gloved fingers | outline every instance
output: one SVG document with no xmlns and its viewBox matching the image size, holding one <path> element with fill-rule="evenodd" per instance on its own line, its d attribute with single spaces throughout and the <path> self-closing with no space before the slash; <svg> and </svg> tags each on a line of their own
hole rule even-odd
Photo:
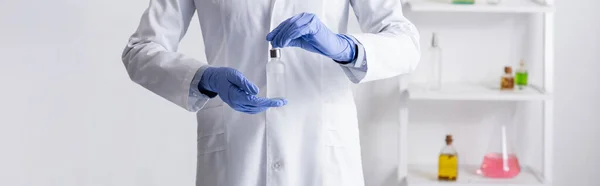
<svg viewBox="0 0 600 186">
<path fill-rule="evenodd" d="M 295 22 L 296 22 L 300 19 L 301 19 L 307 15 L 307 13 L 302 13 L 295 15 L 279 24 L 277 28 L 273 30 L 277 30 L 277 32 L 272 34 L 271 35 L 271 44 L 273 48 L 279 48 L 283 47 L 280 41 L 282 37 L 282 34 L 286 32 L 295 26 Z"/>
<path fill-rule="evenodd" d="M 251 108 L 249 112 L 245 112 L 247 113 L 250 114 L 257 114 L 265 111 L 269 108 L 267 107 L 255 107 L 248 105 L 246 105 L 250 108 Z"/>
<path fill-rule="evenodd" d="M 287 99 L 281 98 L 271 98 L 273 99 L 268 99 L 263 102 L 263 106 L 268 107 L 281 107 L 287 105 L 288 103 Z"/>
<path fill-rule="evenodd" d="M 281 23 L 280 25 L 279 25 L 269 33 L 267 34 L 266 39 L 268 41 L 272 41 L 281 29 L 283 27 Z"/>
<path fill-rule="evenodd" d="M 296 19 L 291 19 L 289 23 L 288 24 L 289 26 L 282 28 L 282 29 L 275 37 L 274 41 L 279 48 L 283 47 L 293 39 L 295 39 L 301 36 L 309 33 L 309 26 L 306 25 L 312 24 L 311 23 L 315 17 L 316 16 L 314 14 L 304 13 L 298 15 L 297 14 L 298 18 Z"/>
<path fill-rule="evenodd" d="M 296 17 L 300 15 L 301 14 L 297 14 L 297 15 L 291 17 L 283 21 L 275 28 L 269 33 L 267 34 L 266 39 L 268 41 L 272 41 L 274 38 L 279 32 L 283 27 L 287 26 L 287 23 L 291 21 L 290 20 L 295 18 Z"/>
<path fill-rule="evenodd" d="M 282 48 L 283 46 L 281 43 L 282 35 L 287 31 L 289 27 L 293 26 L 293 23 L 291 22 L 285 22 L 287 23 L 282 23 L 283 26 L 282 27 L 270 42 L 273 48 Z"/>
<path fill-rule="evenodd" d="M 303 39 L 305 39 L 301 37 L 309 33 L 307 26 L 303 26 L 301 27 L 300 27 L 287 33 L 282 33 L 283 37 L 279 40 L 278 41 L 281 48 L 289 46 L 289 43 L 294 40 Z"/>
<path fill-rule="evenodd" d="M 302 36 L 308 35 L 315 34 L 317 33 L 319 28 L 320 22 L 316 16 L 311 14 L 311 15 L 303 17 L 305 18 L 299 20 L 294 23 L 295 27 L 291 29 L 289 30 L 291 31 L 281 33 L 282 37 L 283 38 L 279 40 L 281 46 L 283 47 L 287 47 L 289 43 L 293 40 L 300 38 L 304 39 L 305 38 Z"/>
<path fill-rule="evenodd" d="M 235 105 L 237 106 L 233 106 L 232 108 L 237 111 L 240 112 L 246 113 L 250 113 L 255 112 L 250 109 L 243 107 L 239 105 Z"/>
<path fill-rule="evenodd" d="M 237 93 L 238 94 L 232 97 L 237 97 L 238 99 L 230 99 L 227 103 L 231 108 L 239 112 L 247 113 L 250 114 L 254 114 L 259 113 L 267 109 L 265 108 L 264 108 L 256 106 L 243 104 L 243 101 L 238 98 L 244 95 L 240 95 L 242 94 L 246 95 L 241 90 Z"/>
<path fill-rule="evenodd" d="M 249 112 L 253 112 L 250 108 L 243 106 L 244 105 L 239 103 L 243 100 L 248 94 L 247 93 L 236 86 L 232 85 L 229 85 L 228 90 L 227 90 L 220 94 L 219 95 L 224 102 L 231 108 L 239 112 L 247 113 Z"/>
<path fill-rule="evenodd" d="M 296 38 L 298 39 L 291 40 L 290 43 L 287 44 L 287 46 L 294 47 L 299 47 L 305 50 L 312 51 L 310 52 L 320 53 L 320 51 L 312 45 L 302 38 Z"/>
<path fill-rule="evenodd" d="M 258 94 L 259 90 L 259 89 L 255 84 L 251 82 L 246 78 L 245 78 L 241 72 L 236 71 L 233 75 L 227 76 L 227 80 L 238 88 L 244 91 L 248 94 L 254 95 Z"/>
<path fill-rule="evenodd" d="M 237 111 L 252 114 L 260 113 L 271 107 L 279 107 L 283 106 L 287 104 L 287 100 L 283 99 L 270 99 L 258 97 L 255 95 L 250 95 L 235 86 L 230 86 L 228 94 L 220 96 L 226 96 L 226 99 L 231 108 Z"/>
<path fill-rule="evenodd" d="M 277 38 L 272 42 L 276 42 L 276 45 L 281 48 L 285 47 L 289 42 L 290 41 L 299 37 L 305 34 L 307 32 L 303 29 L 306 25 L 300 25 L 298 24 L 303 24 L 302 18 L 296 22 L 292 23 L 290 23 L 290 26 L 286 28 L 286 29 L 279 32 L 275 38 Z"/>
<path fill-rule="evenodd" d="M 257 114 L 266 111 L 268 108 L 273 107 L 280 107 L 281 103 L 277 103 L 273 102 L 269 105 L 270 104 L 256 105 L 250 105 L 238 103 L 234 103 L 234 104 L 232 107 L 234 110 L 245 113 L 250 114 Z M 285 102 L 284 104 L 288 102 L 286 101 L 279 101 L 281 102 Z"/>
<path fill-rule="evenodd" d="M 251 109 L 243 106 L 239 104 L 232 100 L 227 100 L 229 101 L 225 101 L 229 106 L 231 108 L 234 110 L 238 111 L 239 112 L 245 112 L 243 113 L 251 112 Z"/>
<path fill-rule="evenodd" d="M 245 104 L 254 105 L 260 107 L 279 107 L 283 106 L 287 104 L 287 100 L 282 98 L 275 98 L 271 99 L 262 97 L 259 97 L 252 95 L 248 96 L 247 96 L 249 102 Z"/>
<path fill-rule="evenodd" d="M 234 110 L 235 110 L 249 114 L 256 114 L 265 111 L 269 108 L 267 107 L 261 107 L 263 106 L 245 104 L 244 101 L 243 101 L 237 100 L 239 101 L 235 101 L 234 106 L 235 107 Z"/>
<path fill-rule="evenodd" d="M 274 40 L 276 35 L 285 27 L 289 26 L 289 24 L 292 19 L 296 19 L 300 14 L 293 16 L 283 21 L 274 29 L 269 33 L 268 33 L 266 38 L 268 42 L 269 41 L 273 41 Z M 275 46 L 272 47 L 276 48 Z"/>
<path fill-rule="evenodd" d="M 237 109 L 235 110 L 249 114 L 256 114 L 264 111 L 268 108 L 261 107 L 258 107 L 250 105 L 246 105 L 240 104 L 235 107 L 239 109 Z"/>
<path fill-rule="evenodd" d="M 257 95 L 249 95 L 245 94 L 240 90 L 237 92 L 233 94 L 237 94 L 234 96 L 239 98 L 235 100 L 238 105 L 244 105 L 248 108 L 249 106 L 258 107 L 279 107 L 283 106 L 287 104 L 287 100 L 281 98 L 271 99 L 255 96 Z"/>
</svg>

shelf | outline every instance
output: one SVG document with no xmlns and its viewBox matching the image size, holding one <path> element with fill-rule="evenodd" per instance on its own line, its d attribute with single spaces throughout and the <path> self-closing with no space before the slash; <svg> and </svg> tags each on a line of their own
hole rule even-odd
<svg viewBox="0 0 600 186">
<path fill-rule="evenodd" d="M 475 173 L 478 166 L 470 165 L 461 165 L 459 170 L 458 179 L 456 182 L 441 182 L 437 181 L 437 165 L 408 165 L 408 169 L 407 186 L 479 186 L 545 186 L 543 179 L 537 174 L 532 171 L 528 168 L 523 168 L 520 174 L 514 178 L 510 179 L 492 179 L 483 177 Z"/>
<path fill-rule="evenodd" d="M 452 4 L 448 2 L 451 0 L 409 0 L 407 3 L 410 10 L 417 12 L 465 12 L 498 13 L 535 13 L 552 12 L 554 11 L 554 7 L 550 5 L 546 5 L 529 0 L 501 0 L 499 4 L 495 5 L 488 4 L 485 0 L 476 0 L 476 4 Z"/>
<path fill-rule="evenodd" d="M 444 84 L 441 90 L 437 91 L 429 91 L 425 89 L 423 85 L 415 84 L 409 86 L 410 99 L 413 100 L 480 100 L 503 101 L 516 101 L 539 100 L 546 100 L 551 99 L 550 95 L 546 94 L 538 88 L 534 86 L 530 86 L 522 90 L 502 91 L 497 88 L 491 88 L 483 85 L 473 84 L 460 83 L 456 84 Z"/>
</svg>

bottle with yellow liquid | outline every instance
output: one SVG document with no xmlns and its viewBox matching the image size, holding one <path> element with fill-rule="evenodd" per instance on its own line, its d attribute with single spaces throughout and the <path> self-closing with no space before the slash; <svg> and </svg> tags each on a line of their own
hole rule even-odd
<svg viewBox="0 0 600 186">
<path fill-rule="evenodd" d="M 452 145 L 453 140 L 451 135 L 447 135 L 445 140 L 446 142 L 446 146 L 441 150 L 438 163 L 439 163 L 438 170 L 438 180 L 443 181 L 455 181 L 457 180 L 458 172 L 458 158 L 457 153 L 453 146 Z"/>
</svg>

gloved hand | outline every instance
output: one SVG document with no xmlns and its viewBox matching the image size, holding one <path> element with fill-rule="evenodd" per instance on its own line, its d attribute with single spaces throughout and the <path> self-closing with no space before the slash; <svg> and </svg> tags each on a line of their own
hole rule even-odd
<svg viewBox="0 0 600 186">
<path fill-rule="evenodd" d="M 284 21 L 269 33 L 266 38 L 268 42 L 270 41 L 273 48 L 281 48 L 290 46 L 295 47 L 299 47 L 309 51 L 321 54 L 329 57 L 338 62 L 349 62 L 355 59 L 355 45 L 354 41 L 345 35 L 333 33 L 313 14 L 309 13 L 300 13 Z"/>
<path fill-rule="evenodd" d="M 234 110 L 250 114 L 256 114 L 264 111 L 270 107 L 280 107 L 287 104 L 287 100 L 283 99 L 270 99 L 258 97 L 256 96 L 259 91 L 258 87 L 245 78 L 242 73 L 232 68 L 224 67 L 209 67 L 204 71 L 199 84 L 198 87 L 201 91 L 208 91 L 216 93 L 220 98 Z"/>
</svg>

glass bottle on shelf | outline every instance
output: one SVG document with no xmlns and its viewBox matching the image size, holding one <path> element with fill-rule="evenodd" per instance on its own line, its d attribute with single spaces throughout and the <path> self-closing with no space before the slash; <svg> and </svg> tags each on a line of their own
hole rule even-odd
<svg viewBox="0 0 600 186">
<path fill-rule="evenodd" d="M 496 5 L 500 3 L 501 0 L 487 0 L 487 3 L 492 5 Z"/>
<path fill-rule="evenodd" d="M 433 33 L 432 35 L 431 46 L 429 53 L 430 55 L 429 60 L 431 64 L 430 74 L 429 75 L 427 85 L 427 89 L 430 90 L 436 91 L 441 89 L 441 80 L 442 82 L 441 76 L 442 50 L 439 45 L 439 39 L 437 34 Z"/>
<path fill-rule="evenodd" d="M 269 53 L 270 55 L 270 59 L 267 63 L 266 69 L 267 71 L 267 98 L 282 98 L 286 97 L 285 76 L 285 65 L 281 59 L 280 49 L 275 49 L 271 49 Z"/>
<path fill-rule="evenodd" d="M 528 72 L 526 68 L 523 60 L 521 60 L 520 65 L 515 74 L 515 83 L 517 86 L 519 90 L 521 90 L 528 86 Z"/>
<path fill-rule="evenodd" d="M 452 0 L 452 2 L 451 0 L 452 4 L 475 4 L 475 0 Z"/>
<path fill-rule="evenodd" d="M 443 181 L 455 181 L 457 180 L 458 172 L 458 155 L 456 151 L 452 145 L 453 140 L 451 135 L 447 135 L 445 140 L 446 144 L 441 151 L 439 156 L 438 163 L 438 180 Z"/>
<path fill-rule="evenodd" d="M 503 90 L 513 90 L 514 86 L 514 78 L 512 74 L 512 69 L 510 66 L 506 66 L 504 69 L 505 74 L 501 77 L 501 84 L 500 89 Z"/>
</svg>

